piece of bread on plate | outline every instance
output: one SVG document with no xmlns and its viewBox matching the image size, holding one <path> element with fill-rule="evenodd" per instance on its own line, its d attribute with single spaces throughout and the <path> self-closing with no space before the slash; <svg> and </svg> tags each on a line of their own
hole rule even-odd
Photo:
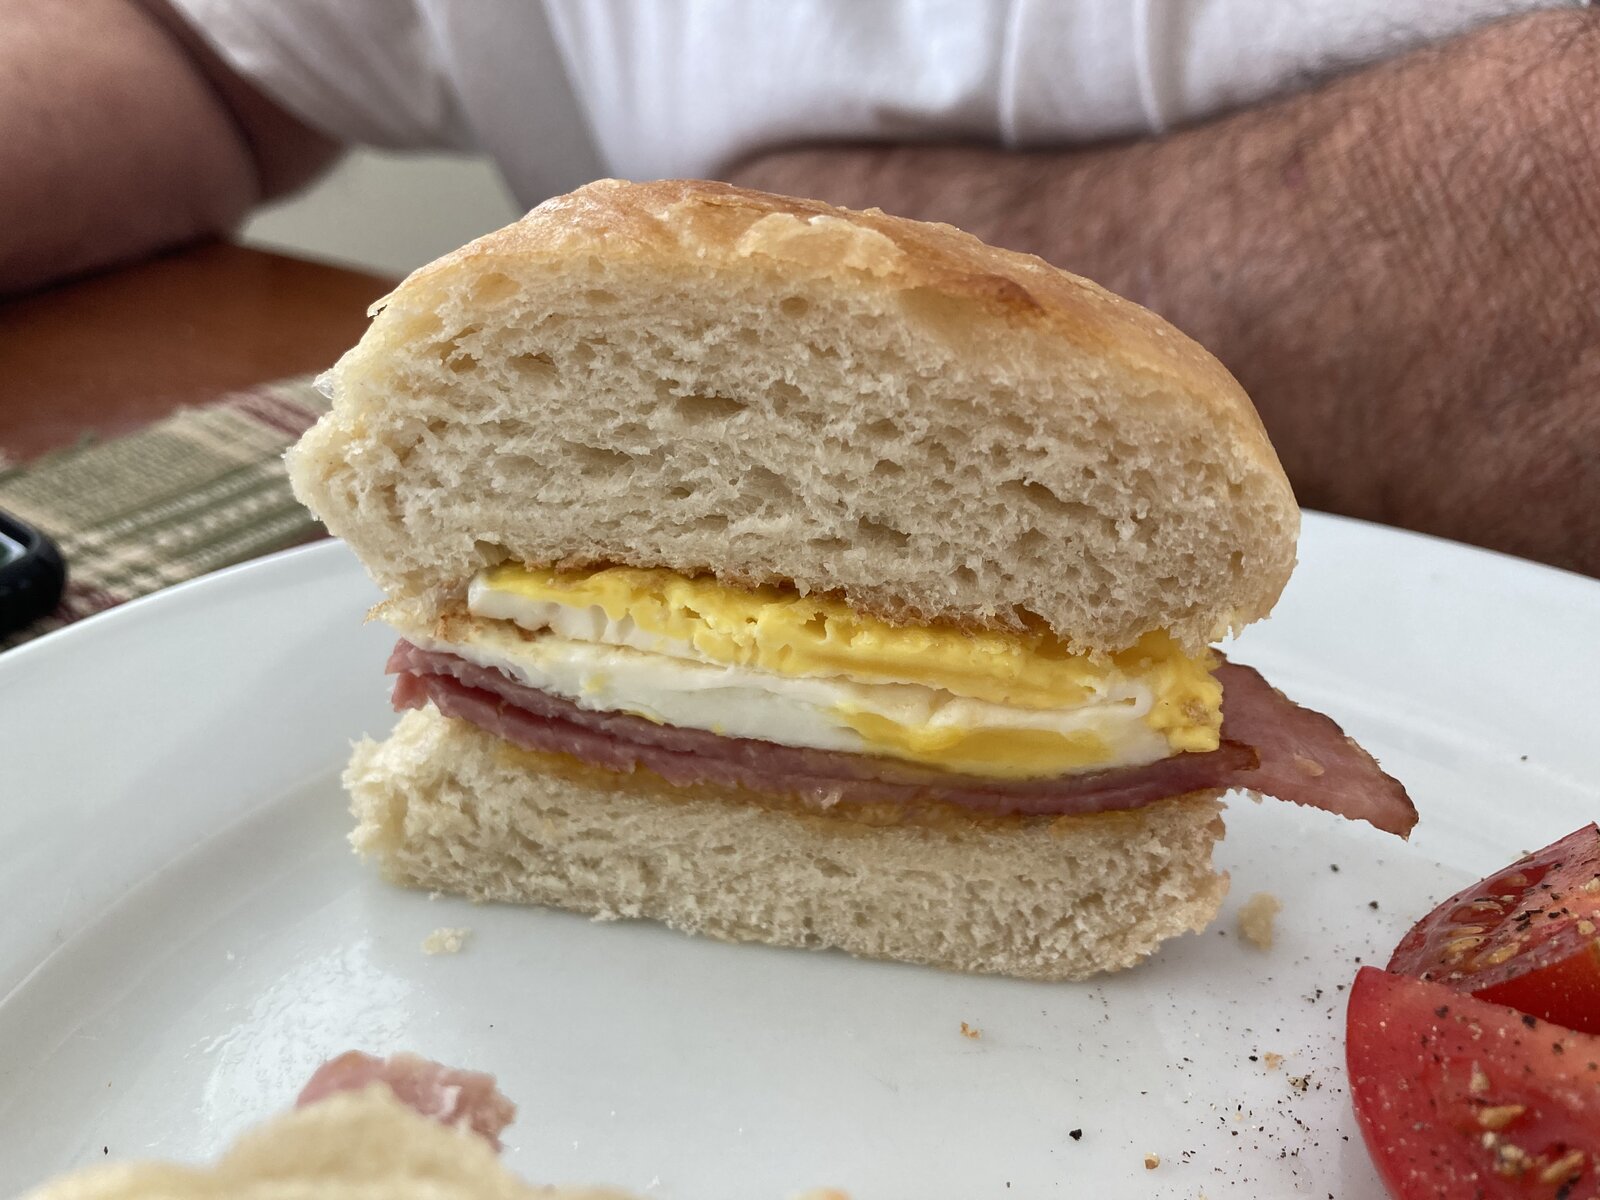
<svg viewBox="0 0 1600 1200">
<path fill-rule="evenodd" d="M 440 1126 L 398 1101 L 388 1089 L 376 1085 L 361 1091 L 345 1092 L 314 1105 L 278 1115 L 242 1136 L 212 1167 L 146 1162 L 105 1164 L 66 1176 L 29 1193 L 23 1200 L 447 1200 L 625 1200 L 620 1192 L 584 1189 L 548 1189 L 526 1184 L 508 1172 L 486 1141 L 468 1131 Z"/>
<path fill-rule="evenodd" d="M 370 330 L 327 377 L 333 409 L 288 456 L 296 494 L 351 546 L 390 597 L 378 613 L 398 628 L 396 706 L 410 712 L 387 742 L 359 746 L 346 778 L 359 824 L 353 840 L 394 882 L 477 897 L 552 904 L 602 916 L 646 916 L 697 932 L 1046 979 L 1068 979 L 1132 965 L 1167 937 L 1206 925 L 1226 890 L 1210 862 L 1222 792 L 1236 786 L 1342 812 L 1403 835 L 1415 817 L 1403 792 L 1325 718 L 1298 708 L 1208 646 L 1271 610 L 1293 566 L 1299 511 L 1260 422 L 1240 387 L 1212 356 L 1151 313 L 1035 258 L 995 249 L 951 228 L 705 183 L 599 181 L 415 273 L 381 304 Z"/>
<path fill-rule="evenodd" d="M 608 1188 L 535 1186 L 516 1178 L 500 1163 L 498 1134 L 514 1119 L 516 1107 L 497 1090 L 493 1076 L 452 1067 L 405 1052 L 384 1059 L 352 1050 L 324 1063 L 309 1080 L 292 1110 L 272 1118 L 244 1134 L 210 1167 L 151 1162 L 99 1164 L 55 1179 L 26 1194 L 21 1200 L 630 1200 L 629 1194 Z M 841 1192 L 813 1189 L 793 1200 L 848 1200 Z"/>
</svg>

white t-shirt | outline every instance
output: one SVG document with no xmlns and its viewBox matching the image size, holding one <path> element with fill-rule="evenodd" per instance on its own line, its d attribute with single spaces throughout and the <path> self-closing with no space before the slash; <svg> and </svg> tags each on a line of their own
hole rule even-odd
<svg viewBox="0 0 1600 1200">
<path fill-rule="evenodd" d="M 1307 85 L 1324 75 L 1450 36 L 1497 17 L 1575 0 L 312 0 L 172 0 L 228 62 L 303 120 L 342 141 L 393 148 L 478 150 L 493 156 L 520 201 L 530 204 L 606 173 L 635 179 L 714 175 L 743 155 L 786 144 L 835 140 L 975 139 L 1013 147 L 1037 147 L 1156 132 Z"/>
</svg>

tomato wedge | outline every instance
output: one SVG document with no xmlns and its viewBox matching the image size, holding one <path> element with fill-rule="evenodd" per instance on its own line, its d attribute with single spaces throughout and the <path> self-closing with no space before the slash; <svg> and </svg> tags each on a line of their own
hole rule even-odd
<svg viewBox="0 0 1600 1200">
<path fill-rule="evenodd" d="M 1387 967 L 1390 971 L 1434 981 L 1580 1031 L 1600 1034 L 1600 829 L 1593 823 L 1449 898 L 1414 926 L 1399 944 Z"/>
<path fill-rule="evenodd" d="M 1346 1062 L 1355 1111 L 1366 1145 L 1391 1195 L 1401 1200 L 1523 1200 L 1587 1200 L 1600 1194 L 1600 1037 L 1573 1032 L 1433 983 L 1365 967 L 1356 975 L 1347 1010 Z"/>
</svg>

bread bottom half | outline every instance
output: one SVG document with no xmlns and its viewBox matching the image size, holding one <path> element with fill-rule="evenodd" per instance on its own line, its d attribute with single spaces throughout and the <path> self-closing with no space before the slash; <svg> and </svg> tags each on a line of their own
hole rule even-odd
<svg viewBox="0 0 1600 1200">
<path fill-rule="evenodd" d="M 1168 938 L 1205 927 L 1219 909 L 1228 881 L 1211 867 L 1212 846 L 1223 833 L 1218 792 L 1193 793 L 1128 812 L 1058 818 L 981 816 L 955 809 L 841 804 L 822 812 L 778 797 L 713 786 L 679 788 L 643 771 L 625 775 L 587 766 L 564 756 L 529 753 L 429 707 L 405 713 L 385 742 L 359 742 L 344 778 L 358 823 L 351 842 L 394 883 L 484 900 L 543 904 L 608 918 L 649 918 L 689 933 L 807 948 L 836 947 L 857 955 L 1044 980 L 1071 980 L 1134 965 Z"/>
</svg>

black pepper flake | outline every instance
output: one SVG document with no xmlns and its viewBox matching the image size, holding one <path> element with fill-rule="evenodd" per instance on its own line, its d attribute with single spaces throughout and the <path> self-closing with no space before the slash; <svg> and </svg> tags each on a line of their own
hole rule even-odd
<svg viewBox="0 0 1600 1200">
<path fill-rule="evenodd" d="M 1072 1140 L 1077 1141 L 1081 1140 L 1083 1136 L 1083 1131 L 1080 1127 L 1069 1131 L 1068 1135 Z"/>
<path fill-rule="evenodd" d="M 1338 873 L 1340 870 L 1339 865 L 1335 863 L 1330 865 L 1330 870 L 1334 873 Z"/>
<path fill-rule="evenodd" d="M 1374 900 L 1368 902 L 1368 908 L 1372 910 L 1377 910 L 1379 907 L 1378 901 Z"/>
<path fill-rule="evenodd" d="M 1448 1005 L 1440 1005 L 1434 1010 L 1436 1017 L 1442 1019 L 1447 1017 L 1450 1011 Z"/>
<path fill-rule="evenodd" d="M 1521 1019 L 1523 1024 L 1530 1029 L 1536 1028 L 1538 1022 L 1536 1018 L 1530 1015 L 1523 1015 Z"/>
</svg>

